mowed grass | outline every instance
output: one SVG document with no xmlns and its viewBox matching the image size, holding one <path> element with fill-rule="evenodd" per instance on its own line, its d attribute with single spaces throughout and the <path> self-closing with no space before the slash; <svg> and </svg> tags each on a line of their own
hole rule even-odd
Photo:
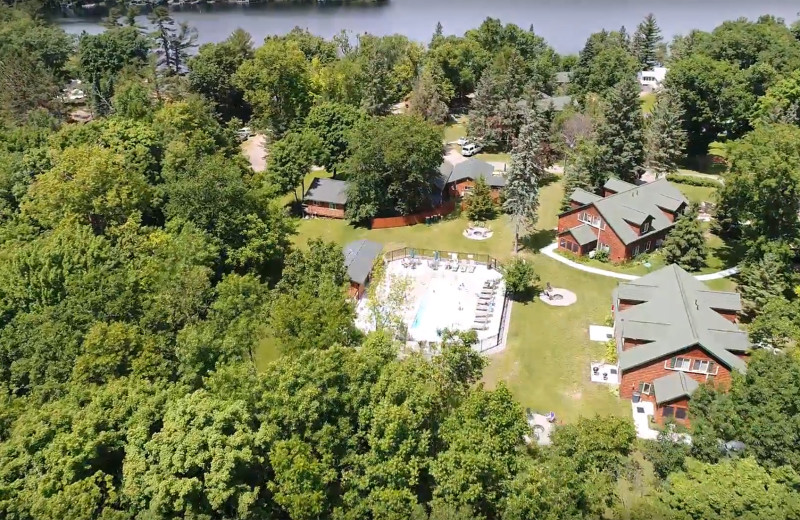
<svg viewBox="0 0 800 520">
<path fill-rule="evenodd" d="M 674 183 L 674 186 L 678 188 L 690 202 L 700 203 L 705 202 L 716 202 L 716 195 L 717 189 L 712 187 L 696 186 L 684 184 Z"/>
<path fill-rule="evenodd" d="M 555 287 L 562 287 L 577 293 L 577 303 L 568 307 L 551 307 L 538 300 L 513 304 L 507 348 L 502 352 L 489 356 L 483 382 L 489 389 L 505 383 L 523 406 L 542 412 L 554 411 L 560 420 L 570 422 L 582 415 L 616 415 L 626 417 L 630 414 L 629 404 L 619 399 L 612 387 L 590 382 L 589 362 L 604 358 L 604 343 L 589 341 L 588 330 L 591 324 L 603 325 L 610 312 L 612 291 L 619 281 L 576 270 L 537 253 L 539 248 L 553 242 L 563 187 L 560 181 L 541 188 L 538 228 L 525 243 L 527 248 L 519 254 L 533 263 L 542 285 L 548 281 Z M 503 263 L 512 257 L 513 229 L 507 216 L 502 215 L 489 223 L 495 235 L 485 241 L 476 241 L 465 238 L 462 233 L 469 223 L 465 216 L 452 216 L 436 224 L 377 230 L 353 227 L 345 221 L 325 219 L 297 219 L 296 247 L 305 247 L 309 239 L 317 237 L 343 245 L 353 240 L 364 238 L 382 243 L 385 251 L 403 247 L 413 247 L 492 255 Z M 272 338 L 266 336 L 260 341 L 256 358 L 257 365 L 260 369 L 280 354 Z M 709 283 L 714 290 L 730 290 L 734 285 L 729 279 Z"/>
</svg>

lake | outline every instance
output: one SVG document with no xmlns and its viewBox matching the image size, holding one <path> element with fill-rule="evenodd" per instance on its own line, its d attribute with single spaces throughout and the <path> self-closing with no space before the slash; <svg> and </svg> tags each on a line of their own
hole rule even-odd
<svg viewBox="0 0 800 520">
<path fill-rule="evenodd" d="M 315 3 L 300 5 L 211 5 L 187 6 L 171 9 L 177 22 L 187 22 L 199 30 L 199 43 L 222 41 L 237 27 L 248 31 L 256 42 L 261 42 L 265 36 L 286 33 L 296 25 L 328 39 L 343 29 L 357 33 L 367 32 L 377 35 L 400 33 L 420 42 L 428 42 L 438 21 L 442 23 L 446 34 L 463 34 L 466 30 L 476 27 L 487 17 L 494 17 L 526 28 L 530 26 L 560 53 L 575 53 L 580 50 L 589 34 L 604 29 L 617 29 L 624 24 L 630 33 L 647 13 L 654 13 L 666 40 L 694 29 L 709 30 L 726 20 L 744 17 L 754 19 L 763 14 L 771 14 L 792 21 L 796 19 L 800 3 L 782 0 L 639 0 L 391 0 L 377 5 L 328 5 Z M 60 17 L 55 19 L 66 31 L 77 34 L 83 31 L 97 33 L 103 30 L 98 16 Z"/>
</svg>

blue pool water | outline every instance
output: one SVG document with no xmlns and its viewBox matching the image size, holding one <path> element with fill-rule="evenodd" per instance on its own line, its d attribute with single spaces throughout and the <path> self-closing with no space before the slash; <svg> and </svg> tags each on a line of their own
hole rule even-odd
<svg viewBox="0 0 800 520">
<path fill-rule="evenodd" d="M 422 321 L 423 321 L 430 295 L 431 291 L 429 289 L 425 294 L 421 300 L 411 327 L 413 331 L 413 329 L 419 329 Z"/>
</svg>

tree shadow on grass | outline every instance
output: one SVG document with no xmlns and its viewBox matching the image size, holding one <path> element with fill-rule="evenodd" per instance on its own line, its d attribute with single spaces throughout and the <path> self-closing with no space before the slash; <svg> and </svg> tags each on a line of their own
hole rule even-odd
<svg viewBox="0 0 800 520">
<path fill-rule="evenodd" d="M 746 245 L 741 241 L 729 239 L 723 242 L 723 244 L 718 247 L 714 248 L 713 254 L 719 258 L 725 266 L 724 268 L 729 268 L 739 265 L 744 259 L 748 249 Z"/>
<path fill-rule="evenodd" d="M 521 238 L 522 249 L 538 254 L 539 250 L 553 243 L 557 234 L 556 230 L 550 229 L 546 229 L 542 230 L 538 230 L 528 235 Z"/>
</svg>

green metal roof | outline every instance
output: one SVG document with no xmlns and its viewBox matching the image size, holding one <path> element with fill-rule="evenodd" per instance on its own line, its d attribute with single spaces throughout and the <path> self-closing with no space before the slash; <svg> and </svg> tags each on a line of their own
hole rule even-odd
<svg viewBox="0 0 800 520">
<path fill-rule="evenodd" d="M 363 285 L 370 274 L 374 265 L 379 257 L 383 247 L 380 243 L 363 239 L 348 243 L 343 250 L 345 258 L 345 264 L 350 280 L 356 283 Z"/>
<path fill-rule="evenodd" d="M 619 353 L 619 364 L 622 371 L 677 354 L 696 345 L 728 368 L 744 372 L 746 368 L 746 363 L 734 354 L 748 351 L 750 345 L 747 334 L 714 310 L 741 311 L 741 300 L 739 294 L 713 291 L 678 266 L 670 265 L 636 280 L 620 284 L 615 293 L 615 306 L 620 299 L 642 302 L 623 311 L 617 311 L 615 318 L 615 330 L 618 337 L 644 340 L 650 342 Z"/>
<path fill-rule="evenodd" d="M 700 386 L 697 382 L 683 372 L 675 372 L 675 373 L 664 376 L 653 381 L 653 387 L 657 405 L 681 398 L 690 396 Z"/>
<path fill-rule="evenodd" d="M 614 177 L 610 177 L 604 184 L 604 188 L 617 193 L 631 189 L 635 188 L 636 185 L 628 183 L 619 179 Z"/>
<path fill-rule="evenodd" d="M 490 163 L 473 158 L 470 158 L 454 165 L 446 159 L 440 167 L 440 172 L 442 176 L 447 176 L 447 183 L 456 182 L 463 180 L 476 180 L 479 178 L 483 178 L 489 186 L 499 188 L 505 186 L 505 177 L 500 174 L 495 174 L 495 167 Z"/>
<path fill-rule="evenodd" d="M 629 189 L 601 199 L 592 203 L 606 222 L 626 245 L 641 240 L 654 233 L 671 227 L 675 224 L 665 215 L 661 208 L 674 211 L 684 204 L 688 204 L 687 200 L 680 191 L 664 179 L 660 179 L 650 183 L 633 187 Z M 650 217 L 650 231 L 644 234 L 637 234 L 627 222 L 640 225 Z M 631 185 L 622 181 L 610 179 L 606 186 L 610 183 L 619 187 Z"/>
<path fill-rule="evenodd" d="M 603 199 L 600 196 L 577 187 L 570 196 L 570 199 L 580 204 L 585 205 L 589 204 L 598 200 Z"/>
<path fill-rule="evenodd" d="M 569 105 L 573 104 L 573 98 L 567 95 L 565 96 L 546 97 L 535 101 L 536 107 L 540 110 L 545 110 L 552 107 L 553 111 L 562 111 Z"/>
<path fill-rule="evenodd" d="M 583 246 L 590 244 L 597 241 L 597 235 L 595 229 L 590 226 L 586 224 L 584 224 L 568 230 L 573 236 L 580 245 Z"/>
</svg>

